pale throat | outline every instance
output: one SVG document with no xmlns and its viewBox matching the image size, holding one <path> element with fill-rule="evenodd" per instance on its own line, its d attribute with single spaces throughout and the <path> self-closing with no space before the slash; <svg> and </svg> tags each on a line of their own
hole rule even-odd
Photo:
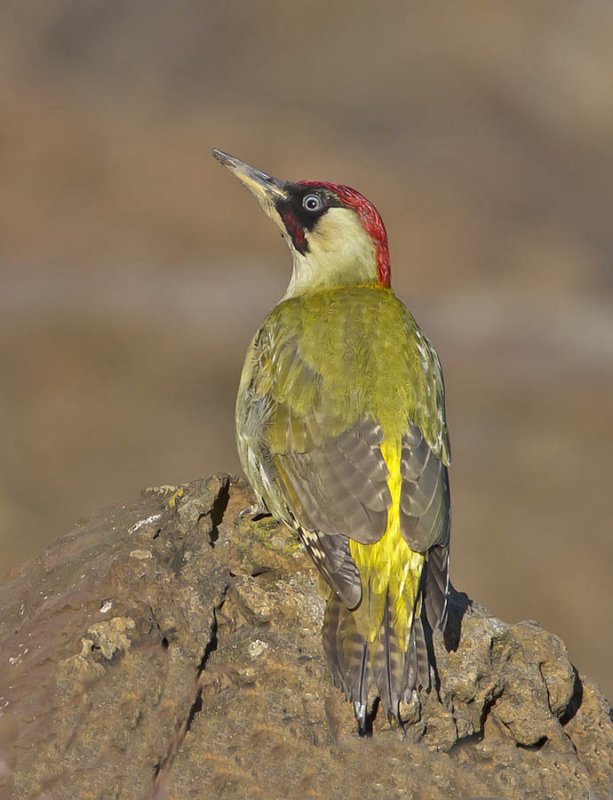
<svg viewBox="0 0 613 800">
<path fill-rule="evenodd" d="M 357 216 L 352 210 L 341 208 L 331 208 L 307 236 L 309 251 L 303 255 L 290 245 L 293 259 L 293 273 L 285 297 L 290 297 L 313 289 L 378 282 L 377 262 L 375 248 L 371 238 L 364 229 Z"/>
</svg>

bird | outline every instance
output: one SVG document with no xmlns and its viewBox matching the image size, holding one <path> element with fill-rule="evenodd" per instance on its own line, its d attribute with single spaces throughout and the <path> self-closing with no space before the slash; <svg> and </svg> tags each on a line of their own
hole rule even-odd
<svg viewBox="0 0 613 800">
<path fill-rule="evenodd" d="M 334 681 L 353 705 L 359 735 L 371 734 L 376 705 L 381 704 L 392 726 L 403 726 L 400 703 L 410 703 L 421 690 L 430 691 L 436 678 L 431 632 L 445 629 L 449 590 L 450 494 L 448 472 L 451 456 L 445 413 L 445 389 L 439 357 L 409 311 L 393 292 L 387 234 L 380 214 L 366 197 L 351 187 L 327 181 L 281 181 L 225 152 L 213 148 L 213 155 L 253 194 L 268 217 L 276 223 L 292 254 L 293 269 L 286 293 L 260 325 L 247 351 L 236 401 L 236 436 L 240 462 L 257 499 L 255 508 L 296 531 L 319 572 L 326 601 L 322 634 L 324 651 Z"/>
</svg>

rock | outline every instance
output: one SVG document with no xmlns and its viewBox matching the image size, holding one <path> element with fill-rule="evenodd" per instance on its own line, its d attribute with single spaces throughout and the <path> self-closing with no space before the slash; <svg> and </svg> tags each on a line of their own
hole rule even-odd
<svg viewBox="0 0 613 800">
<path fill-rule="evenodd" d="M 245 483 L 220 475 L 179 487 L 148 490 L 136 500 L 95 517 L 10 576 L 0 588 L 0 798 L 60 800 L 231 798 L 452 798 L 606 798 L 613 769 L 613 729 L 609 707 L 596 686 L 576 671 L 561 640 L 530 622 L 506 625 L 459 591 L 452 594 L 446 641 L 437 633 L 434 643 L 440 680 L 439 692 L 424 693 L 406 708 L 406 735 L 377 716 L 371 739 L 357 738 L 351 707 L 332 684 L 323 656 L 320 633 L 323 610 L 314 570 L 295 537 L 268 518 L 253 522 L 238 515 L 253 499 Z"/>
</svg>

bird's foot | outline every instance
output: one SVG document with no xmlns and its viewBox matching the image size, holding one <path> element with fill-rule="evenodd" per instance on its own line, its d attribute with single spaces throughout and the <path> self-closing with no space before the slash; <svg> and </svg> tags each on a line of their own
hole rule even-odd
<svg viewBox="0 0 613 800">
<path fill-rule="evenodd" d="M 241 520 L 248 518 L 252 522 L 256 521 L 260 519 L 272 516 L 265 506 L 257 503 L 253 503 L 240 511 L 238 515 L 238 519 Z"/>
</svg>

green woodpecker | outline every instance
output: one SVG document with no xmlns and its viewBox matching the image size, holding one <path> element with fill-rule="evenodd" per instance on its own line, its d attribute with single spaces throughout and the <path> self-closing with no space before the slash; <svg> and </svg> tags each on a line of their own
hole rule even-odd
<svg viewBox="0 0 613 800">
<path fill-rule="evenodd" d="M 409 701 L 415 688 L 430 688 L 432 659 L 429 639 L 431 630 L 443 627 L 446 619 L 450 517 L 448 473 L 450 450 L 445 418 L 443 377 L 437 354 L 412 317 L 390 288 L 390 265 L 386 231 L 379 213 L 363 195 L 347 186 L 308 181 L 282 182 L 219 150 L 212 152 L 255 196 L 267 215 L 276 223 L 289 246 L 294 270 L 285 296 L 263 322 L 250 344 L 242 374 L 236 408 L 237 441 L 241 463 L 261 506 L 281 522 L 297 531 L 322 577 L 327 602 L 323 630 L 324 647 L 333 677 L 353 703 L 360 734 L 369 731 L 369 701 L 376 693 L 392 721 L 400 721 L 399 703 Z"/>
</svg>

